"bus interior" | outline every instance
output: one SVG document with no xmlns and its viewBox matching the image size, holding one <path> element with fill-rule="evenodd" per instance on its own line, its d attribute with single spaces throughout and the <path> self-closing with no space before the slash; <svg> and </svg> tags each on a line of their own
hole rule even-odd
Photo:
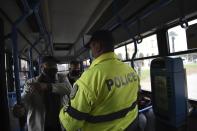
<svg viewBox="0 0 197 131">
<path fill-rule="evenodd" d="M 139 113 L 143 119 L 140 122 L 144 124 L 140 131 L 197 131 L 197 49 L 197 0 L 1 0 L 0 3 L 0 124 L 0 131 L 22 131 L 18 119 L 12 115 L 12 109 L 15 103 L 20 101 L 20 97 L 25 81 L 30 78 L 37 76 L 40 71 L 39 66 L 40 58 L 45 55 L 53 55 L 58 61 L 58 73 L 67 73 L 69 69 L 69 62 L 73 60 L 80 60 L 81 67 L 81 71 L 87 70 L 92 61 L 89 55 L 89 51 L 84 46 L 91 34 L 96 31 L 104 29 L 111 31 L 115 40 L 114 51 L 120 60 L 133 67 L 136 71 L 140 79 L 140 90 Z M 180 125 L 176 123 L 182 118 L 176 118 L 175 124 L 169 124 L 170 119 L 159 115 L 159 106 L 165 110 L 166 101 L 170 101 L 169 95 L 164 93 L 169 87 L 169 80 L 172 84 L 173 94 L 178 104 L 175 108 L 179 112 L 182 108 L 186 109 L 184 119 Z M 167 66 L 168 62 L 174 67 L 169 76 L 173 76 L 166 80 L 164 76 L 163 69 L 162 64 Z M 183 74 L 181 78 L 176 75 L 179 65 L 183 65 L 183 70 L 181 66 L 180 68 Z M 177 92 L 183 89 L 185 94 L 181 96 Z M 185 106 L 180 106 L 181 101 L 187 102 Z M 174 60 L 179 57 L 177 65 Z M 177 105 L 175 103 L 167 106 Z M 176 83 L 180 83 L 178 87 Z M 157 104 L 159 101 L 161 105 Z"/>
</svg>

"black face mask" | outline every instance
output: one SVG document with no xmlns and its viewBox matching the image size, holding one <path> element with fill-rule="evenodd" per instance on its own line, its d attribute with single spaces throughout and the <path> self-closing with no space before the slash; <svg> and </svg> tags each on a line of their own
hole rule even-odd
<svg viewBox="0 0 197 131">
<path fill-rule="evenodd" d="M 55 68 L 47 68 L 49 69 L 45 68 L 43 71 L 45 75 L 46 75 L 51 78 L 54 78 L 57 72 L 57 69 Z"/>
<path fill-rule="evenodd" d="M 70 72 L 70 76 L 73 77 L 79 77 L 80 75 L 80 70 L 73 70 L 71 71 Z"/>
</svg>

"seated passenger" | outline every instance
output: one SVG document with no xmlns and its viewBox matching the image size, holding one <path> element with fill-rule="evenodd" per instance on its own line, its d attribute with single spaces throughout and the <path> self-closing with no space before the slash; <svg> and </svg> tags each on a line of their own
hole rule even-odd
<svg viewBox="0 0 197 131">
<path fill-rule="evenodd" d="M 59 117 L 62 124 L 66 131 L 75 131 L 80 128 L 83 131 L 126 131 L 124 130 L 132 131 L 136 130 L 137 126 L 138 107 L 137 104 L 138 82 L 138 77 L 135 71 L 128 65 L 120 61 L 114 52 L 113 40 L 112 35 L 109 31 L 103 30 L 94 33 L 89 42 L 87 46 L 90 47 L 90 54 L 93 54 L 94 60 L 89 69 L 87 69 L 75 83 L 71 91 L 70 99 L 71 99 L 69 103 L 65 103 L 63 108 L 61 109 Z"/>
<path fill-rule="evenodd" d="M 37 77 L 30 79 L 25 83 L 24 88 L 22 95 L 22 101 L 23 105 L 15 105 L 14 110 L 13 109 L 15 116 L 16 116 L 20 117 L 25 115 L 24 113 L 24 109 L 26 109 L 27 113 L 27 123 L 28 131 L 62 131 L 61 126 L 58 119 L 59 111 L 61 107 L 61 100 L 62 96 L 67 95 L 70 93 L 70 88 L 71 86 L 66 76 L 64 75 L 57 75 L 57 69 L 56 60 L 51 56 L 46 56 L 42 58 L 41 67 L 42 73 Z"/>
</svg>

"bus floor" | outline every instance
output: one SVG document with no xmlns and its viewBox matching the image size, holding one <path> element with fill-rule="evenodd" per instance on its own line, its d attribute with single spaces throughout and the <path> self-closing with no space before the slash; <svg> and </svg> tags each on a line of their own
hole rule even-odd
<svg viewBox="0 0 197 131">
<path fill-rule="evenodd" d="M 139 131 L 197 131 L 197 117 L 195 116 L 189 116 L 186 121 L 184 125 L 178 128 L 172 127 L 163 123 L 156 119 L 154 114 L 152 110 L 152 109 L 149 110 L 143 113 L 144 117 L 145 115 L 146 120 L 146 124 L 144 128 Z"/>
</svg>

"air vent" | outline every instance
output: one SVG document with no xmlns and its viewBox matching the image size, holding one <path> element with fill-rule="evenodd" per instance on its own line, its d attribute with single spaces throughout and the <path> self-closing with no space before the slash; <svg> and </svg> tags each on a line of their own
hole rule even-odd
<svg viewBox="0 0 197 131">
<path fill-rule="evenodd" d="M 70 50 L 73 44 L 69 43 L 54 43 L 54 50 L 59 51 L 66 50 Z"/>
</svg>

